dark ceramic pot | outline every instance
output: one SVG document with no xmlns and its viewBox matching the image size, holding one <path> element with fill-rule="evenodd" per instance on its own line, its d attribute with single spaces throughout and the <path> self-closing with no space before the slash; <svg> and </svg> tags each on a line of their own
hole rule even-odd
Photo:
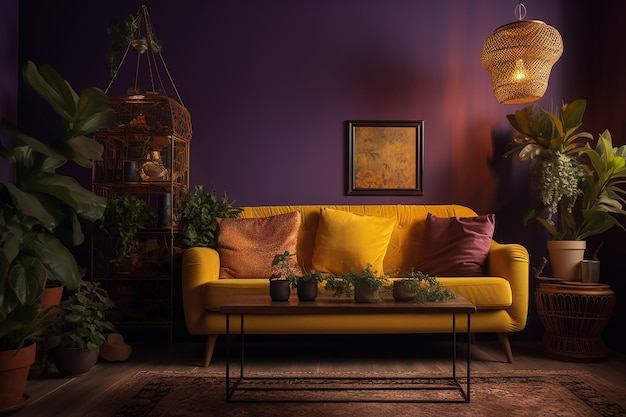
<svg viewBox="0 0 626 417">
<path fill-rule="evenodd" d="M 288 301 L 290 296 L 290 282 L 286 280 L 270 280 L 270 296 L 273 301 Z"/>
<path fill-rule="evenodd" d="M 99 354 L 99 350 L 85 350 L 77 348 L 69 348 L 60 346 L 55 348 L 51 351 L 56 367 L 63 376 L 70 377 L 78 376 L 86 373 L 96 364 Z"/>
<path fill-rule="evenodd" d="M 375 303 L 380 301 L 380 296 L 378 290 L 373 290 L 367 287 L 356 286 L 354 292 L 354 299 L 356 303 Z"/>
<path fill-rule="evenodd" d="M 316 281 L 303 281 L 298 284 L 297 291 L 297 296 L 300 301 L 315 301 L 318 294 L 318 286 Z"/>
<path fill-rule="evenodd" d="M 412 283 L 405 280 L 397 280 L 399 281 L 394 281 L 393 286 L 393 297 L 395 301 L 412 301 L 416 297 L 416 293 L 413 287 Z"/>
</svg>

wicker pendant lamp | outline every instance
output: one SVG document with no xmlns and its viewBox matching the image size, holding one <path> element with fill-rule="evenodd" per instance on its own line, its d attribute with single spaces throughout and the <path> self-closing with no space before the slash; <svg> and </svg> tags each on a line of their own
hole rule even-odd
<svg viewBox="0 0 626 417">
<path fill-rule="evenodd" d="M 553 65 L 560 57 L 563 51 L 563 43 L 559 32 L 554 28 L 541 21 L 535 20 L 525 20 L 526 9 L 521 0 L 514 10 L 518 20 L 497 28 L 484 44 L 481 57 L 481 65 L 489 74 L 496 99 L 503 104 L 516 104 L 527 103 L 539 100 L 546 91 L 551 70 Z"/>
</svg>

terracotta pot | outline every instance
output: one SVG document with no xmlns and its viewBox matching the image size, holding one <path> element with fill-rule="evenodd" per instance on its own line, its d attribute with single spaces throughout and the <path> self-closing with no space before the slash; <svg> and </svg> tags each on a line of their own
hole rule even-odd
<svg viewBox="0 0 626 417">
<path fill-rule="evenodd" d="M 303 281 L 298 284 L 297 291 L 297 296 L 300 301 L 313 301 L 317 298 L 318 292 L 318 286 L 316 281 Z"/>
<path fill-rule="evenodd" d="M 547 241 L 547 247 L 549 252 L 550 262 L 553 277 L 567 281 L 580 281 L 580 264 L 584 257 L 586 246 L 586 241 Z"/>
<path fill-rule="evenodd" d="M 0 414 L 19 409 L 26 405 L 28 397 L 24 392 L 29 372 L 29 368 L 35 362 L 36 346 L 34 343 L 17 350 L 0 351 Z"/>
<path fill-rule="evenodd" d="M 54 306 L 58 306 L 60 304 L 64 289 L 64 286 L 54 285 L 56 286 L 46 286 L 42 295 L 41 309 L 40 310 L 41 312 L 45 311 L 49 308 Z"/>
<path fill-rule="evenodd" d="M 51 351 L 56 367 L 63 376 L 70 377 L 75 377 L 87 373 L 97 362 L 99 355 L 99 350 L 85 350 L 77 348 L 69 348 L 60 346 L 55 348 Z"/>
<path fill-rule="evenodd" d="M 290 282 L 286 280 L 270 280 L 270 296 L 273 301 L 288 301 L 290 294 Z"/>
</svg>

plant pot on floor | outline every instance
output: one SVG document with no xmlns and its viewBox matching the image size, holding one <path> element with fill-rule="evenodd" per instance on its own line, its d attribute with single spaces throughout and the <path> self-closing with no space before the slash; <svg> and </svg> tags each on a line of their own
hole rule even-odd
<svg viewBox="0 0 626 417">
<path fill-rule="evenodd" d="M 34 363 L 36 354 L 36 345 L 33 343 L 18 350 L 12 350 L 0 351 L 0 415 L 23 407 L 26 405 L 28 397 L 24 392 L 29 372 L 30 366 Z"/>
<path fill-rule="evenodd" d="M 270 296 L 273 301 L 288 301 L 290 296 L 290 282 L 286 280 L 270 280 Z"/>
<path fill-rule="evenodd" d="M 550 263 L 553 277 L 567 281 L 580 281 L 580 265 L 584 257 L 586 246 L 586 241 L 575 240 L 575 241 L 554 240 L 546 242 L 549 253 Z"/>
<path fill-rule="evenodd" d="M 88 372 L 97 362 L 99 355 L 99 350 L 91 350 L 58 346 L 51 351 L 56 367 L 63 376 L 68 377 L 72 377 L 82 375 Z"/>
</svg>

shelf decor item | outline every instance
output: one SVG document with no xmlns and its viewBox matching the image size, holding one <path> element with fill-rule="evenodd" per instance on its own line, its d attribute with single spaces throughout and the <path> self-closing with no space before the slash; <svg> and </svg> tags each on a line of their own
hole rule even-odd
<svg viewBox="0 0 626 417">
<path fill-rule="evenodd" d="M 99 130 L 94 138 L 104 147 L 103 160 L 94 165 L 92 186 L 95 193 L 109 199 L 133 196 L 141 201 L 152 213 L 152 220 L 135 233 L 131 240 L 132 252 L 124 261 L 109 249 L 115 237 L 104 233 L 95 233 L 92 243 L 92 275 L 94 280 L 102 282 L 116 305 L 111 314 L 112 320 L 123 335 L 127 328 L 150 331 L 159 329 L 172 335 L 174 278 L 179 269 L 175 266 L 184 249 L 179 222 L 182 212 L 182 197 L 189 187 L 189 156 L 192 133 L 191 117 L 180 96 L 161 53 L 162 45 L 155 37 L 147 6 L 141 6 L 137 13 L 120 22 L 115 22 L 109 28 L 111 39 L 111 81 L 105 91 L 116 114 L 115 122 L 106 129 Z M 121 82 L 127 86 L 123 91 L 113 93 L 114 87 Z"/>
</svg>

